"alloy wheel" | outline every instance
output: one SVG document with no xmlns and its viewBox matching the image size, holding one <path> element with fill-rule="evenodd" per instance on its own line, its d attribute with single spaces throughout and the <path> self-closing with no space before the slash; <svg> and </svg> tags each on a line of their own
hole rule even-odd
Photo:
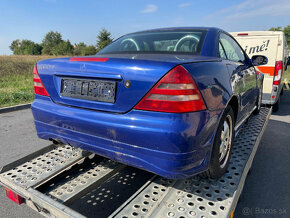
<svg viewBox="0 0 290 218">
<path fill-rule="evenodd" d="M 221 134 L 220 140 L 221 140 L 219 152 L 219 159 L 220 167 L 222 168 L 227 164 L 230 153 L 232 142 L 232 127 L 233 129 L 232 117 L 229 115 L 228 114 L 223 124 L 223 128 Z"/>
</svg>

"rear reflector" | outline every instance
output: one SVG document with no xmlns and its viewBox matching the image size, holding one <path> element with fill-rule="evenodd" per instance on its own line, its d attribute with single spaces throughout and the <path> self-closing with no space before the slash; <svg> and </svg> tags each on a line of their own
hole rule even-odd
<svg viewBox="0 0 290 218">
<path fill-rule="evenodd" d="M 247 36 L 249 34 L 247 33 L 240 33 L 236 35 L 240 36 Z"/>
<path fill-rule="evenodd" d="M 135 107 L 135 109 L 144 110 L 177 113 L 198 111 L 206 109 L 204 102 L 200 93 L 193 79 L 186 69 L 181 66 L 177 66 L 168 72 L 147 94 Z"/>
<path fill-rule="evenodd" d="M 33 74 L 33 78 L 34 86 L 35 94 L 46 96 L 50 96 L 49 95 L 44 86 L 42 83 L 37 70 L 37 65 L 34 66 Z"/>
<path fill-rule="evenodd" d="M 282 76 L 283 66 L 283 62 L 281 61 L 276 61 L 274 74 L 273 85 L 280 85 L 280 83 Z"/>
<path fill-rule="evenodd" d="M 70 61 L 78 61 L 93 62 L 105 62 L 109 59 L 107 58 L 92 58 L 86 57 L 82 57 L 80 58 L 70 58 L 69 62 Z"/>
<path fill-rule="evenodd" d="M 20 205 L 23 203 L 24 203 L 24 198 L 23 198 L 19 195 L 15 193 L 9 189 L 5 187 L 6 195 L 7 197 L 16 203 Z"/>
</svg>

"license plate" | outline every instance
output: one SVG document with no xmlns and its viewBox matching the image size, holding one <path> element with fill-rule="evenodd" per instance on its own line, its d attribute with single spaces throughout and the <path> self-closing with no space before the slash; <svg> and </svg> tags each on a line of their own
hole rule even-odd
<svg viewBox="0 0 290 218">
<path fill-rule="evenodd" d="M 67 78 L 63 78 L 61 81 L 61 96 L 69 97 L 73 98 L 89 100 L 94 101 L 105 102 L 114 103 L 115 101 L 116 82 L 107 81 L 99 80 L 75 79 Z"/>
</svg>

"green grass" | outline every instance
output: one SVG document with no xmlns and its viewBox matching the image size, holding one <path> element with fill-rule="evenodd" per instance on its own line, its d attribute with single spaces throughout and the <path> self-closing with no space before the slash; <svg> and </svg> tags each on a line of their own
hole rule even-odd
<svg viewBox="0 0 290 218">
<path fill-rule="evenodd" d="M 0 108 L 3 107 L 32 102 L 34 98 L 34 91 L 32 78 L 33 76 L 33 68 L 36 63 L 40 60 L 44 59 L 53 58 L 50 56 L 16 56 L 0 56 Z"/>
</svg>

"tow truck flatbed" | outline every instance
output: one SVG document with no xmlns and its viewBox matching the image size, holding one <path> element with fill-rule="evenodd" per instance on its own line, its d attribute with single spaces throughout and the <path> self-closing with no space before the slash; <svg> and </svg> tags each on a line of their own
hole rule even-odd
<svg viewBox="0 0 290 218">
<path fill-rule="evenodd" d="M 107 190 L 103 189 L 97 194 L 103 197 L 103 202 L 107 198 L 105 192 L 110 193 L 109 188 L 114 186 L 118 183 L 125 183 L 130 179 L 130 188 L 134 191 L 126 190 L 128 197 L 117 206 L 112 206 L 109 216 L 114 217 L 219 217 L 232 217 L 236 206 L 261 138 L 267 125 L 272 108 L 262 108 L 259 115 L 251 116 L 247 124 L 239 133 L 234 142 L 230 164 L 225 175 L 219 179 L 215 180 L 205 179 L 198 175 L 184 180 L 171 180 L 139 170 L 139 177 L 134 174 L 121 176 L 127 166 L 68 145 L 59 145 L 53 144 L 5 166 L 1 169 L 0 184 L 5 187 L 7 193 L 19 195 L 24 203 L 46 217 L 84 217 L 89 215 L 80 213 L 79 207 L 71 207 L 84 199 L 89 203 L 93 199 L 101 199 L 94 195 L 98 189 L 106 184 Z M 97 210 L 93 213 L 96 218 L 103 215 L 103 211 Z M 137 181 L 142 177 L 144 182 Z"/>
</svg>

